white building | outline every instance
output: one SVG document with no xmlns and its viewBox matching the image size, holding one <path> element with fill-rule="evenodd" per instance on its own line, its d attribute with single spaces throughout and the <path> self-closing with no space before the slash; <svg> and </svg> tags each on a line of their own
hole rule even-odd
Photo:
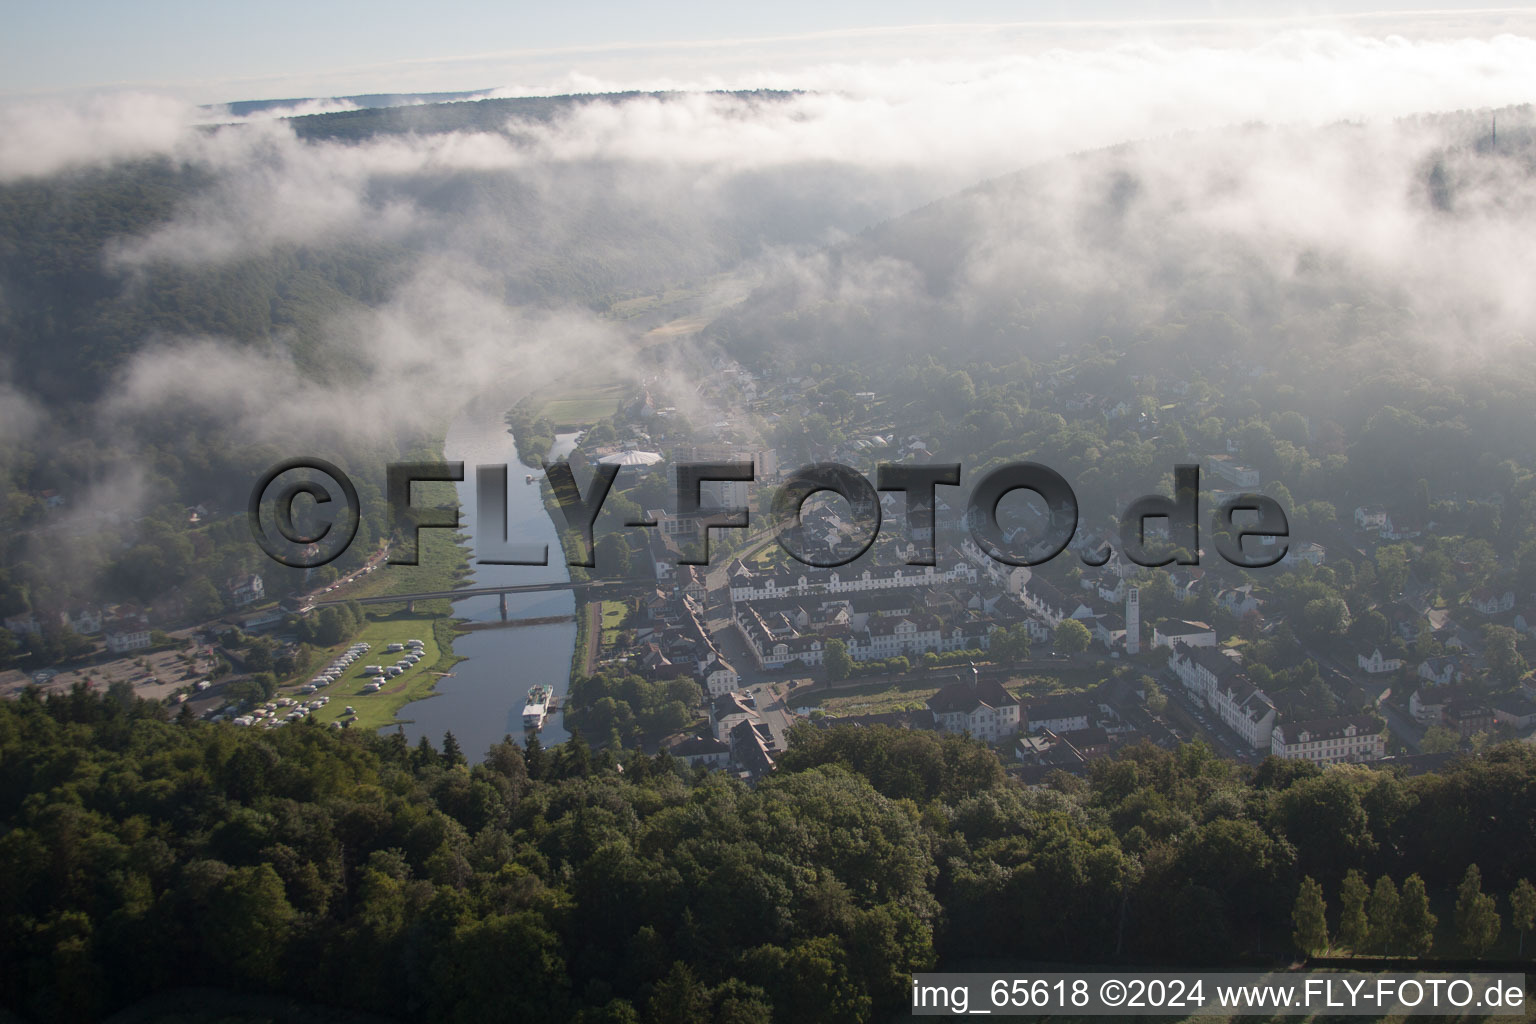
<svg viewBox="0 0 1536 1024">
<path fill-rule="evenodd" d="M 963 676 L 947 685 L 927 701 L 927 706 L 934 716 L 935 726 L 941 732 L 967 733 L 975 738 L 993 743 L 1019 733 L 1022 706 L 995 680 L 981 681 L 973 665 L 968 678 Z"/>
<path fill-rule="evenodd" d="M 1388 517 L 1386 510 L 1380 506 L 1363 506 L 1355 508 L 1354 515 L 1354 520 L 1357 526 L 1363 529 L 1370 529 L 1379 530 L 1386 525 Z"/>
<path fill-rule="evenodd" d="M 714 661 L 709 667 L 705 677 L 706 691 L 711 698 L 718 697 L 737 689 L 740 684 L 740 677 L 738 672 L 727 662 L 722 659 Z"/>
<path fill-rule="evenodd" d="M 965 562 L 956 562 L 947 569 L 930 566 L 907 566 L 891 568 L 865 569 L 860 572 L 839 572 L 835 570 L 824 574 L 807 572 L 791 575 L 759 575 L 744 567 L 734 568 L 730 577 L 731 599 L 735 602 L 821 594 L 854 593 L 881 589 L 978 582 L 976 570 Z"/>
<path fill-rule="evenodd" d="M 1272 746 L 1273 732 L 1277 714 L 1276 709 L 1265 693 L 1259 689 L 1244 675 L 1238 674 L 1217 683 L 1212 696 L 1211 706 L 1226 725 L 1239 735 L 1252 749 L 1259 750 Z"/>
<path fill-rule="evenodd" d="M 151 644 L 150 631 L 146 628 L 130 628 L 108 630 L 105 635 L 105 643 L 109 652 L 120 654 L 135 650 L 148 648 Z"/>
<path fill-rule="evenodd" d="M 1154 628 L 1152 646 L 1172 649 L 1176 643 L 1189 647 L 1215 647 L 1217 642 L 1216 632 L 1208 623 L 1189 620 L 1179 620 Z"/>
<path fill-rule="evenodd" d="M 691 768 L 701 765 L 711 768 L 726 768 L 730 757 L 730 747 L 728 743 L 713 736 L 695 736 L 681 741 L 670 748 L 670 753 L 674 756 L 683 758 Z"/>
<path fill-rule="evenodd" d="M 1488 587 L 1479 589 L 1469 596 L 1469 602 L 1475 610 L 1484 615 L 1491 616 L 1514 610 L 1515 596 L 1512 590 Z"/>
<path fill-rule="evenodd" d="M 1208 460 L 1212 472 L 1235 486 L 1248 489 L 1257 488 L 1260 483 L 1260 475 L 1257 471 L 1239 463 L 1229 455 L 1215 455 Z"/>
<path fill-rule="evenodd" d="M 1399 671 L 1404 663 L 1398 658 L 1388 658 L 1383 655 L 1379 648 L 1375 648 L 1369 656 L 1362 654 L 1357 655 L 1358 667 L 1369 674 L 1378 674 Z"/>
<path fill-rule="evenodd" d="M 1048 730 L 1059 735 L 1089 728 L 1096 708 L 1087 697 L 1070 694 L 1031 702 L 1025 709 L 1028 731 L 1033 732 Z"/>
<path fill-rule="evenodd" d="M 1315 763 L 1358 762 L 1377 760 L 1385 755 L 1385 735 L 1379 725 L 1368 716 L 1347 716 L 1343 717 L 1279 724 L 1273 729 L 1272 753 L 1280 758 L 1309 760 Z"/>
<path fill-rule="evenodd" d="M 228 580 L 226 586 L 232 600 L 237 607 L 242 607 L 260 600 L 264 595 L 264 583 L 262 577 L 257 574 L 246 574 L 232 577 Z"/>
<path fill-rule="evenodd" d="M 1214 696 L 1218 684 L 1240 671 L 1236 661 L 1216 648 L 1191 647 L 1176 643 L 1169 654 L 1168 667 L 1181 682 L 1191 696 L 1210 706 L 1214 706 Z"/>
</svg>

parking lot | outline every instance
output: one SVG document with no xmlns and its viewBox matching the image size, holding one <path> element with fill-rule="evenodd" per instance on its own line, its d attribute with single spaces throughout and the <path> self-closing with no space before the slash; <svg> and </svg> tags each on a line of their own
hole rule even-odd
<svg viewBox="0 0 1536 1024">
<path fill-rule="evenodd" d="M 133 651 L 117 657 L 102 656 L 105 660 L 61 671 L 38 679 L 36 675 L 13 670 L 0 675 L 0 696 L 15 697 L 28 685 L 38 685 L 46 692 L 66 692 L 77 683 L 88 683 L 102 690 L 116 682 L 125 681 L 133 685 L 136 695 L 149 699 L 165 699 L 177 689 L 207 677 L 213 666 L 213 659 L 206 654 L 207 647 L 199 644 L 194 651 L 188 645 L 191 631 L 182 631 L 170 635 L 181 642 L 174 647 L 156 651 Z"/>
</svg>

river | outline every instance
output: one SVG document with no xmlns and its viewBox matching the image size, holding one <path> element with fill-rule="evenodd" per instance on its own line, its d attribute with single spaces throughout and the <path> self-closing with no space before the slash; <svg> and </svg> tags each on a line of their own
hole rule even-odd
<svg viewBox="0 0 1536 1024">
<path fill-rule="evenodd" d="M 445 458 L 465 463 L 465 480 L 457 485 L 463 532 L 470 536 L 472 585 L 554 582 L 569 579 L 556 532 L 542 502 L 540 484 L 523 482 L 528 470 L 518 462 L 513 438 L 501 419 L 502 409 L 482 404 L 463 411 L 451 425 L 445 440 Z M 423 734 L 438 746 L 445 731 L 452 731 L 466 755 L 477 762 L 492 744 L 509 734 L 520 743 L 524 734 L 521 715 L 528 689 L 536 683 L 549 684 L 561 698 L 566 693 L 576 632 L 575 622 L 471 631 L 454 640 L 454 652 L 465 658 L 436 687 L 436 696 L 406 705 L 401 711 L 407 737 L 413 745 Z M 549 545 L 549 566 L 478 565 L 475 561 L 477 531 L 474 483 L 476 465 L 504 463 L 509 466 L 508 541 Z M 576 602 L 570 591 L 507 596 L 509 618 L 573 615 Z M 499 597 L 482 595 L 453 602 L 454 615 L 470 621 L 499 621 Z M 557 712 L 540 733 L 540 742 L 547 746 L 563 742 L 569 737 Z M 574 445 L 576 434 L 558 436 L 553 455 L 567 454 Z"/>
</svg>

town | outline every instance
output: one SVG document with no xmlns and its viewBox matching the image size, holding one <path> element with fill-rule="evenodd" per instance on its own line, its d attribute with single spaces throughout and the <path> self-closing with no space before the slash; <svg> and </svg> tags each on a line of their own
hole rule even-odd
<svg viewBox="0 0 1536 1024">
<path fill-rule="evenodd" d="M 631 560 L 631 572 L 650 572 L 656 589 L 644 598 L 605 604 L 622 628 L 607 628 L 596 672 L 694 679 L 706 700 L 706 725 L 670 748 L 691 763 L 760 775 L 783 748 L 786 718 L 827 725 L 884 725 L 967 734 L 988 743 L 1019 778 L 1038 784 L 1058 770 L 1081 774 L 1094 762 L 1141 740 L 1168 747 L 1197 738 L 1228 758 L 1253 764 L 1269 755 L 1318 763 L 1357 762 L 1428 771 L 1459 750 L 1536 734 L 1536 692 L 1517 648 L 1536 631 L 1536 610 L 1515 606 L 1514 588 L 1456 587 L 1494 568 L 1462 559 L 1431 580 L 1409 569 L 1422 558 L 1437 569 L 1443 556 L 1417 543 L 1426 527 L 1415 514 L 1362 505 L 1341 522 L 1321 500 L 1300 511 L 1308 527 L 1291 540 L 1257 534 L 1237 547 L 1279 550 L 1275 568 L 1225 575 L 1185 560 L 1152 570 L 1121 557 L 1114 524 L 1078 530 L 1068 549 L 1076 558 L 1030 567 L 1000 563 L 970 532 L 976 518 L 936 496 L 940 541 L 933 565 L 911 565 L 919 537 L 881 534 L 863 559 L 828 569 L 802 564 L 761 532 L 715 530 L 732 552 L 715 567 L 677 563 L 700 548 L 718 509 L 760 507 L 792 458 L 937 461 L 924 437 L 898 438 L 885 423 L 849 424 L 839 444 L 806 443 L 793 452 L 745 442 L 748 421 L 722 416 L 701 440 L 690 435 L 663 459 L 643 447 L 666 435 L 668 407 L 656 408 L 647 391 L 571 458 L 623 464 L 638 478 L 616 492 L 639 499 L 656 492 L 655 467 L 697 458 L 751 465 L 754 479 L 704 484 L 704 507 L 679 513 L 648 507 L 645 518 L 659 525 Z M 1136 381 L 1125 397 L 1071 396 L 1061 412 L 1142 435 L 1176 430 L 1180 419 L 1212 408 L 1177 388 L 1163 404 Z M 853 406 L 874 421 L 878 395 L 837 389 L 800 378 L 774 384 L 729 361 L 719 361 L 713 389 L 763 403 L 763 393 L 808 417 L 833 406 Z M 1261 473 L 1242 458 L 1243 442 L 1235 437 L 1214 454 L 1178 453 L 1200 463 L 1213 483 L 1199 493 L 1202 507 L 1237 501 L 1263 487 Z M 807 503 L 800 534 L 820 541 L 827 557 L 865 528 L 835 502 Z M 1051 513 L 1037 504 L 1011 509 L 1010 534 L 1047 528 Z M 1437 509 L 1463 519 L 1479 505 L 1460 498 Z M 1360 595 L 1347 603 L 1332 593 L 1347 573 Z M 1360 561 L 1378 579 L 1361 580 Z"/>
</svg>

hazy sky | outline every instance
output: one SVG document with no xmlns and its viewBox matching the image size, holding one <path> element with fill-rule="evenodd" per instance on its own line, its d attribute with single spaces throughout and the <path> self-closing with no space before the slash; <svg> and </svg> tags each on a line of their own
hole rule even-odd
<svg viewBox="0 0 1536 1024">
<path fill-rule="evenodd" d="M 471 90 L 552 91 L 632 85 L 704 84 L 738 86 L 774 84 L 797 67 L 831 62 L 946 57 L 984 57 L 1059 46 L 1076 47 L 1125 36 L 1172 35 L 1184 43 L 1205 33 L 1243 31 L 1256 18 L 1348 23 L 1366 34 L 1481 36 L 1528 30 L 1530 10 L 1397 1 L 1387 13 L 1366 0 L 1297 4 L 1193 0 L 1134 3 L 1117 0 L 1006 2 L 999 0 L 858 0 L 830 5 L 822 0 L 778 0 L 763 5 L 704 0 L 663 4 L 514 2 L 349 0 L 319 4 L 286 0 L 236 4 L 214 0 L 31 0 L 8 0 L 0 40 L 0 97 L 130 88 L 169 93 L 195 103 L 384 91 Z"/>
</svg>

